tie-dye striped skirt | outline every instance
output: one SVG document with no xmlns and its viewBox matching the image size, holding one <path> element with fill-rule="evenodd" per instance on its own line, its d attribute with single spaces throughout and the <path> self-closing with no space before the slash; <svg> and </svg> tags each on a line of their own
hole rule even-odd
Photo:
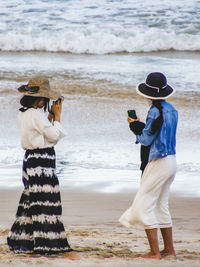
<svg viewBox="0 0 200 267">
<path fill-rule="evenodd" d="M 55 153 L 54 148 L 41 149 L 27 150 L 24 157 L 23 166 L 23 176 L 24 190 L 21 196 L 16 216 L 16 219 L 11 229 L 7 239 L 8 245 L 11 251 L 18 253 L 51 254 L 61 253 L 65 252 L 72 251 L 68 243 L 65 230 L 61 218 L 62 211 L 59 184 L 55 171 Z"/>
</svg>

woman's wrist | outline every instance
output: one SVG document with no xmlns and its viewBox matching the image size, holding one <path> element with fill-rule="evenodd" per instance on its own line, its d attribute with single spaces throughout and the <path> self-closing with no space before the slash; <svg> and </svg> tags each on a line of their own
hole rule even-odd
<svg viewBox="0 0 200 267">
<path fill-rule="evenodd" d="M 53 113 L 49 112 L 48 117 L 48 119 L 51 123 L 52 121 L 54 116 Z"/>
<path fill-rule="evenodd" d="M 60 122 L 60 114 L 55 114 L 54 122 L 55 121 Z"/>
</svg>

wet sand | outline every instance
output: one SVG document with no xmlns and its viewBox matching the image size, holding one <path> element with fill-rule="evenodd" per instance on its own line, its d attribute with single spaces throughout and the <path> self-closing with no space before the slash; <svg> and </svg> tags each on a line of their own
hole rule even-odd
<svg viewBox="0 0 200 267">
<path fill-rule="evenodd" d="M 61 190 L 62 203 L 63 207 L 63 219 L 66 229 L 69 242 L 72 248 L 79 252 L 81 260 L 77 261 L 72 261 L 53 256 L 49 257 L 26 258 L 25 256 L 17 255 L 10 252 L 6 243 L 6 238 L 9 230 L 14 220 L 19 199 L 21 194 L 21 190 L 15 190 L 0 190 L 0 208 L 1 212 L 0 225 L 0 266 L 24 266 L 28 265 L 37 266 L 95 266 L 122 266 L 126 267 L 133 266 L 199 266 L 200 262 L 200 239 L 199 212 L 200 198 L 187 198 L 172 194 L 170 200 L 170 208 L 174 225 L 174 242 L 177 255 L 177 259 L 170 257 L 159 260 L 146 260 L 136 258 L 136 254 L 141 253 L 148 252 L 149 249 L 147 240 L 143 231 L 134 229 L 126 228 L 118 223 L 118 218 L 132 202 L 134 195 L 129 193 L 125 194 L 117 193 L 113 194 L 93 193 L 85 191 L 71 190 Z M 162 241 L 160 238 L 161 250 L 162 248 Z"/>
</svg>

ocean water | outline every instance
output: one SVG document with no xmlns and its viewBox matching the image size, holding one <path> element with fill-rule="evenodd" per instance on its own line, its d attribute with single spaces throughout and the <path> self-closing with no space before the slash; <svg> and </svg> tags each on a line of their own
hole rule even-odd
<svg viewBox="0 0 200 267">
<path fill-rule="evenodd" d="M 121 52 L 147 52 L 172 49 L 178 51 L 196 51 L 200 50 L 199 23 L 200 2 L 196 0 L 183 0 L 179 1 L 167 0 L 134 0 L 84 0 L 36 0 L 32 1 L 28 0 L 2 0 L 0 4 L 1 15 L 0 48 L 4 51 L 44 51 L 80 53 L 101 54 Z"/>
<path fill-rule="evenodd" d="M 135 190 L 139 185 L 141 174 L 139 168 L 139 146 L 135 144 L 135 138 L 129 130 L 126 118 L 128 109 L 135 108 L 140 118 L 144 121 L 149 107 L 149 103 L 135 94 L 135 84 L 144 81 L 148 73 L 155 71 L 160 71 L 166 74 L 169 84 L 176 89 L 176 93 L 170 100 L 179 111 L 179 122 L 177 134 L 177 160 L 178 166 L 176 178 L 172 186 L 172 190 L 181 194 L 192 196 L 200 194 L 199 170 L 200 166 L 199 138 L 200 130 L 199 122 L 200 112 L 200 79 L 198 73 L 200 66 L 200 20 L 199 16 L 200 8 L 200 1 L 145 0 L 127 1 L 58 0 L 20 0 L 10 1 L 1 0 L 0 5 L 0 98 L 1 102 L 0 131 L 0 187 L 22 187 L 21 176 L 21 166 L 24 152 L 20 146 L 20 137 L 17 123 L 20 95 L 17 91 L 18 86 L 27 82 L 30 77 L 39 74 L 45 75 L 49 78 L 53 88 L 61 90 L 65 98 L 62 117 L 62 124 L 69 134 L 56 146 L 57 158 L 57 170 L 61 185 L 68 188 L 75 187 L 97 191 L 112 193 L 120 191 Z"/>
</svg>

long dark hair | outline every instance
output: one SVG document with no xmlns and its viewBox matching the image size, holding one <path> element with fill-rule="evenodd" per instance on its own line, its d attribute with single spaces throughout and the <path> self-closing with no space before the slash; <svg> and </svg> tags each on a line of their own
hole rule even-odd
<svg viewBox="0 0 200 267">
<path fill-rule="evenodd" d="M 161 128 L 163 123 L 163 113 L 162 109 L 161 100 L 153 100 L 152 103 L 156 108 L 158 108 L 160 115 L 155 120 L 152 124 L 151 130 L 151 134 L 153 134 L 157 131 L 160 131 Z"/>
<path fill-rule="evenodd" d="M 38 102 L 43 99 L 44 101 L 44 111 L 48 110 L 49 112 L 49 100 L 50 102 L 49 98 L 41 97 L 37 97 L 24 95 L 21 99 L 20 102 L 20 103 L 24 108 L 20 109 L 20 111 L 24 111 L 32 107 L 33 107 L 34 104 L 37 100 Z"/>
</svg>

